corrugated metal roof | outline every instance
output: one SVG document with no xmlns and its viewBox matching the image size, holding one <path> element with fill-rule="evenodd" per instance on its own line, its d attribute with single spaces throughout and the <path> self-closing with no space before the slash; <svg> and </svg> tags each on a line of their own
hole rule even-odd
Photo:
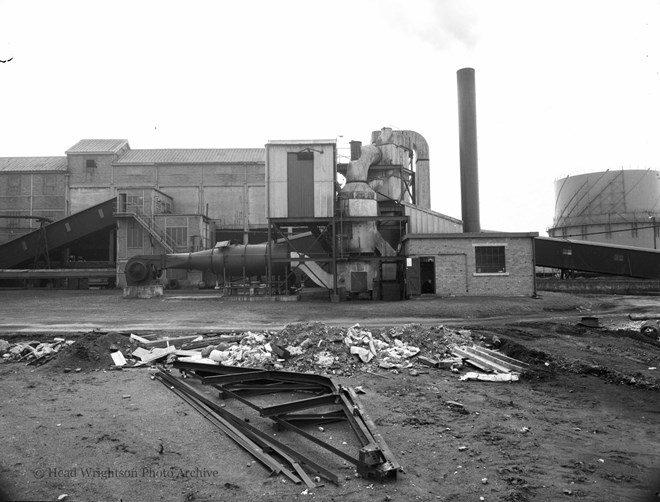
<svg viewBox="0 0 660 502">
<path fill-rule="evenodd" d="M 0 172 L 35 172 L 58 171 L 66 172 L 68 167 L 67 161 L 67 157 L 0 157 Z"/>
<path fill-rule="evenodd" d="M 128 140 L 124 139 L 83 139 L 70 148 L 66 152 L 67 154 L 74 153 L 112 153 L 117 151 L 128 144 Z"/>
<path fill-rule="evenodd" d="M 119 158 L 116 164 L 185 164 L 208 163 L 261 163 L 265 162 L 265 148 L 237 148 L 235 149 L 155 149 L 129 150 Z"/>
</svg>

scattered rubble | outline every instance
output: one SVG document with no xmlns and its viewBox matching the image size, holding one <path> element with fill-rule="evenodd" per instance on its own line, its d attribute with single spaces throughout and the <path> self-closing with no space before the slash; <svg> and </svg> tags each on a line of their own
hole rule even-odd
<svg viewBox="0 0 660 502">
<path fill-rule="evenodd" d="M 46 355 L 58 355 L 50 368 L 72 370 L 121 369 L 150 366 L 156 363 L 171 363 L 176 360 L 257 368 L 349 376 L 365 372 L 382 377 L 383 370 L 396 374 L 405 370 L 410 377 L 428 373 L 429 368 L 449 370 L 459 372 L 464 363 L 476 358 L 474 344 L 484 341 L 467 330 L 454 330 L 442 326 L 424 327 L 415 323 L 384 329 L 367 330 L 357 324 L 348 328 L 334 327 L 316 322 L 312 323 L 292 323 L 279 332 L 212 333 L 163 337 L 155 334 L 137 334 L 114 332 L 92 332 L 79 336 L 76 342 L 56 337 L 52 343 L 31 342 L 9 343 L 0 341 L 0 352 L 4 351 L 3 358 L 13 361 L 38 360 Z M 488 357 L 491 361 L 489 372 L 498 367 L 492 360 L 511 365 L 513 360 L 501 355 L 502 359 L 493 359 L 495 352 L 479 352 L 479 357 Z M 457 348 L 473 345 L 470 355 Z"/>
<path fill-rule="evenodd" d="M 42 364 L 46 362 L 59 352 L 74 343 L 75 341 L 57 337 L 50 342 L 30 341 L 11 344 L 5 340 L 0 340 L 0 354 L 5 361 L 25 362 L 29 364 Z"/>
</svg>

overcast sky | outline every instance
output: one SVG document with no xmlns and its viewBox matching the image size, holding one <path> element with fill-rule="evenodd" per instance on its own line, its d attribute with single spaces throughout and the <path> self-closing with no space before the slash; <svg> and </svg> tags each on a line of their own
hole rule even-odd
<svg viewBox="0 0 660 502">
<path fill-rule="evenodd" d="M 82 138 L 126 138 L 133 149 L 263 147 L 268 140 L 337 138 L 342 148 L 351 140 L 369 141 L 371 132 L 385 126 L 418 131 L 429 141 L 430 153 L 432 209 L 460 219 L 460 200 L 456 71 L 464 67 L 475 67 L 482 229 L 544 232 L 553 223 L 555 178 L 609 169 L 660 169 L 660 0 L 246 0 L 186 1 L 146 0 L 60 1 L 0 0 L 0 60 L 14 59 L 0 66 L 0 156 L 58 156 Z"/>
</svg>

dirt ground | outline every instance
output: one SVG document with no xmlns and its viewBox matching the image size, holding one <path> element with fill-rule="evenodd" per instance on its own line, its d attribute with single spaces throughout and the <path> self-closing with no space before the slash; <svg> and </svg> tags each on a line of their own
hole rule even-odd
<svg viewBox="0 0 660 502">
<path fill-rule="evenodd" d="M 10 341 L 64 337 L 78 340 L 69 349 L 95 346 L 99 356 L 83 361 L 73 352 L 62 353 L 40 367 L 13 362 L 0 363 L 2 451 L 0 477 L 6 500 L 55 500 L 66 493 L 66 500 L 148 501 L 283 500 L 412 501 L 660 501 L 660 376 L 660 341 L 638 334 L 639 323 L 628 320 L 629 313 L 660 313 L 658 297 L 584 296 L 544 293 L 538 298 L 423 298 L 405 302 L 347 302 L 336 304 L 311 298 L 298 302 L 241 302 L 222 300 L 208 293 L 168 292 L 164 299 L 123 300 L 119 291 L 36 291 L 0 291 L 0 338 Z M 122 349 L 127 337 L 118 333 L 199 333 L 258 330 L 274 332 L 294 322 L 345 328 L 357 323 L 377 334 L 399 330 L 402 340 L 421 347 L 420 355 L 435 355 L 443 330 L 467 330 L 474 342 L 498 346 L 501 351 L 530 364 L 532 369 L 516 383 L 461 381 L 458 374 L 413 363 L 411 369 L 389 370 L 348 360 L 326 372 L 340 383 L 364 388 L 361 400 L 402 467 L 397 480 L 383 483 L 357 477 L 353 467 L 340 460 L 327 460 L 340 475 L 340 484 L 326 483 L 312 490 L 270 473 L 160 382 L 151 378 L 149 368 L 113 370 L 101 342 L 111 337 Z M 341 440 L 341 425 L 328 424 L 322 433 L 328 442 Z M 583 316 L 599 317 L 599 328 L 589 328 L 578 324 Z M 299 336 L 307 327 L 297 326 Z"/>
</svg>

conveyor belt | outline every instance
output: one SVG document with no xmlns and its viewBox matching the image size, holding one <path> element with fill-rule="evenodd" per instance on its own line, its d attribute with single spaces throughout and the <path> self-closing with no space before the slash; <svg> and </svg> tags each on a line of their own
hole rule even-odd
<svg viewBox="0 0 660 502">
<path fill-rule="evenodd" d="M 649 279 L 660 279 L 660 250 L 628 246 L 614 245 L 583 241 L 542 237 L 538 237 L 534 239 L 536 265 L 553 268 Z"/>
<path fill-rule="evenodd" d="M 101 230 L 114 227 L 116 223 L 113 215 L 116 205 L 116 199 L 114 198 L 47 225 L 43 229 L 39 229 L 23 235 L 0 246 L 0 269 L 7 269 L 18 265 L 29 260 L 33 260 L 40 247 L 47 245 L 48 249 L 55 249 L 66 245 Z M 42 242 L 44 235 L 46 243 Z"/>
</svg>

